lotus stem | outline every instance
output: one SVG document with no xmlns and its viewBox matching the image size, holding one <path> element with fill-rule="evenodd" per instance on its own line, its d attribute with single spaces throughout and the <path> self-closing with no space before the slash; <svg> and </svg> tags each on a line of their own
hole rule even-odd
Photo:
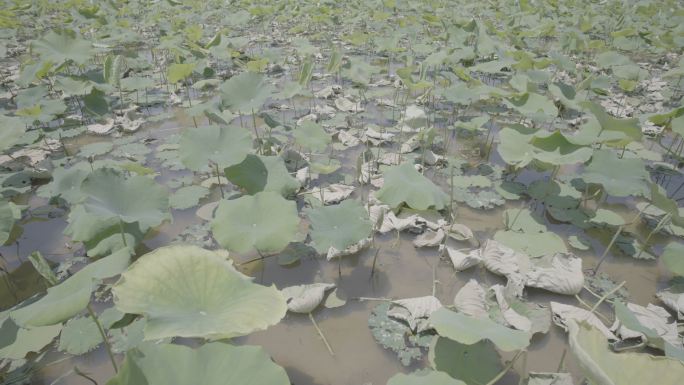
<svg viewBox="0 0 684 385">
<path fill-rule="evenodd" d="M 112 365 L 114 369 L 115 373 L 118 373 L 118 367 L 110 344 L 107 338 L 103 327 L 100 321 L 97 316 L 93 310 L 91 305 L 89 303 L 86 308 L 93 321 L 95 322 L 97 326 L 103 341 L 105 348 L 110 359 Z"/>
<path fill-rule="evenodd" d="M 616 292 L 626 284 L 626 281 L 622 281 L 621 283 L 603 295 L 594 305 L 589 312 L 594 313 L 596 310 L 608 297 Z"/>
<path fill-rule="evenodd" d="M 75 365 L 73 370 L 75 374 L 79 376 L 84 378 L 90 382 L 95 385 L 98 385 L 97 381 L 96 381 L 78 368 L 77 365 L 76 367 Z"/>
<path fill-rule="evenodd" d="M 128 247 L 125 235 L 124 228 L 124 224 L 122 219 L 120 217 L 119 219 L 119 226 L 120 232 L 124 247 Z"/>
<path fill-rule="evenodd" d="M 564 347 L 556 372 L 560 372 L 563 368 L 564 364 L 564 362 L 567 352 L 567 347 L 568 346 Z"/>
<path fill-rule="evenodd" d="M 376 264 L 377 258 L 379 253 L 381 249 L 382 248 L 378 248 L 375 253 L 373 260 L 372 267 L 370 275 L 371 279 L 374 275 Z"/>
<path fill-rule="evenodd" d="M 223 191 L 220 178 L 220 174 L 219 167 L 217 163 L 215 163 L 215 168 L 217 181 L 221 195 L 221 199 L 225 199 L 224 191 Z"/>
<path fill-rule="evenodd" d="M 518 385 L 524 385 L 525 381 L 524 381 L 527 377 L 528 373 L 527 372 L 527 364 L 528 352 L 525 350 L 523 353 L 523 357 L 522 368 Z"/>
<path fill-rule="evenodd" d="M 308 313 L 309 318 L 319 335 L 322 339 L 329 352 L 331 356 L 335 356 L 335 355 L 332 348 L 328 342 L 322 331 L 317 324 L 312 314 L 313 313 Z"/>
<path fill-rule="evenodd" d="M 491 380 L 485 385 L 493 385 L 497 383 L 513 366 L 519 357 L 519 356 L 525 351 L 521 350 L 516 353 L 516 354 L 511 361 L 509 361 L 507 365 Z"/>
<path fill-rule="evenodd" d="M 598 271 L 601 265 L 604 261 L 609 251 L 615 243 L 623 228 L 623 224 L 619 226 L 615 233 L 610 242 L 604 251 L 597 264 L 593 271 L 593 275 L 595 275 Z"/>
</svg>

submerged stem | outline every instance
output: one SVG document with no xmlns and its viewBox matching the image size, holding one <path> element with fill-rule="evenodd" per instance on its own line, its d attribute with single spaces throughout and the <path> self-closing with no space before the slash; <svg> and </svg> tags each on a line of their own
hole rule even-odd
<svg viewBox="0 0 684 385">
<path fill-rule="evenodd" d="M 493 385 L 497 383 L 512 367 L 519 357 L 524 351 L 520 349 L 513 358 L 493 379 L 486 384 L 487 385 Z"/>
<path fill-rule="evenodd" d="M 309 318 L 313 324 L 313 325 L 326 346 L 331 356 L 335 355 L 330 345 L 327 340 L 322 331 L 317 324 L 312 314 L 313 313 L 308 313 Z"/>
</svg>

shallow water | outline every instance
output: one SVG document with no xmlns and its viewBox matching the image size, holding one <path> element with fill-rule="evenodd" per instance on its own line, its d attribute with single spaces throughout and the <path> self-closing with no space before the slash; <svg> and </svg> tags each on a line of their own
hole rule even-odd
<svg viewBox="0 0 684 385">
<path fill-rule="evenodd" d="M 375 247 L 380 248 L 374 273 L 371 278 L 374 249 L 365 250 L 357 255 L 343 258 L 340 264 L 336 261 L 307 257 L 291 266 L 280 266 L 274 257 L 240 266 L 241 270 L 262 284 L 283 287 L 314 282 L 331 282 L 337 284 L 339 296 L 349 300 L 345 306 L 332 309 L 320 307 L 313 315 L 336 353 L 331 356 L 306 315 L 289 313 L 279 324 L 248 336 L 234 339 L 234 343 L 259 345 L 264 347 L 277 363 L 285 368 L 294 385 L 342 385 L 383 384 L 397 372 L 408 372 L 427 366 L 427 351 L 421 362 L 415 362 L 409 367 L 402 366 L 395 354 L 376 343 L 368 327 L 368 318 L 372 309 L 384 298 L 398 299 L 432 294 L 434 277 L 436 297 L 445 305 L 451 304 L 455 293 L 471 278 L 477 278 L 486 285 L 506 282 L 478 267 L 459 273 L 454 272 L 450 262 L 440 257 L 435 248 L 416 249 L 412 244 L 414 235 L 389 233 L 375 237 Z M 69 248 L 68 238 L 62 235 L 66 222 L 64 216 L 43 221 L 36 220 L 25 224 L 17 246 L 7 246 L 0 249 L 12 268 L 14 282 L 19 288 L 17 295 L 22 299 L 44 289 L 40 278 L 25 259 L 32 251 L 39 250 L 51 261 L 57 262 L 74 251 Z M 601 269 L 617 282 L 625 281 L 632 302 L 644 305 L 653 301 L 656 288 L 661 288 L 669 277 L 657 263 L 636 260 L 611 252 Z M 528 371 L 555 372 L 563 356 L 565 369 L 571 372 L 576 381 L 582 378 L 571 355 L 566 353 L 566 333 L 553 324 L 548 334 L 535 336 L 530 347 L 526 365 Z M 89 354 L 75 357 L 52 351 L 46 361 L 58 363 L 43 368 L 34 383 L 48 385 L 76 366 L 101 384 L 114 374 L 103 348 Z M 522 202 L 510 201 L 504 206 L 489 210 L 475 210 L 461 204 L 457 210 L 457 222 L 467 224 L 481 241 L 488 239 L 503 226 L 503 213 L 505 208 L 519 208 Z M 173 222 L 164 224 L 149 234 L 140 253 L 169 243 L 188 226 L 201 222 L 192 209 L 173 211 Z M 141 138 L 160 138 L 178 132 L 179 128 L 191 124 L 179 109 L 173 119 L 134 134 Z M 592 234 L 592 250 L 576 253 L 583 258 L 585 270 L 593 267 L 613 234 L 598 231 Z M 574 297 L 551 294 L 541 290 L 527 289 L 527 297 L 530 302 L 545 303 L 552 301 L 576 304 Z M 518 372 L 523 372 L 522 360 L 517 360 L 514 371 L 509 372 L 499 383 L 513 385 L 518 383 Z M 572 226 L 547 223 L 549 229 L 564 237 L 571 233 Z M 354 148 L 339 156 L 346 168 L 362 149 Z M 609 203 L 605 204 L 628 219 L 635 214 L 621 205 Z M 56 383 L 91 384 L 84 378 L 73 375 Z M 27 203 L 33 207 L 46 206 L 47 200 L 32 196 Z M 636 225 L 629 229 L 645 237 L 649 230 L 644 225 Z M 237 264 L 253 259 L 254 255 L 234 255 Z M 80 139 L 69 145 L 74 148 L 97 139 Z M 157 181 L 169 180 L 176 173 L 162 172 Z M 597 300 L 585 291 L 581 295 L 591 304 Z M 454 242 L 456 247 L 472 247 L 466 243 Z M 655 238 L 654 244 L 663 244 L 663 239 Z M 217 200 L 217 193 L 204 201 Z M 379 299 L 357 300 L 358 296 Z M 503 354 L 504 359 L 510 359 L 513 354 Z M 2 299 L 10 298 L 3 291 Z M 610 315 L 603 306 L 604 315 Z"/>
</svg>

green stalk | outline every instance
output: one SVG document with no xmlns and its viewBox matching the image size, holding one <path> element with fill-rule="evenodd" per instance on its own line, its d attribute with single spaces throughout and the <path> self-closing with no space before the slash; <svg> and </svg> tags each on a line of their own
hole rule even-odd
<svg viewBox="0 0 684 385">
<path fill-rule="evenodd" d="M 124 226 L 123 222 L 121 218 L 119 218 L 119 224 L 120 232 L 123 243 L 125 247 L 128 247 L 127 242 L 125 237 Z"/>
<path fill-rule="evenodd" d="M 97 326 L 101 336 L 112 365 L 114 369 L 115 373 L 118 373 L 118 369 L 111 346 L 107 338 L 103 327 L 100 321 L 95 313 L 92 308 L 90 304 L 87 305 L 87 310 L 89 314 Z"/>
</svg>

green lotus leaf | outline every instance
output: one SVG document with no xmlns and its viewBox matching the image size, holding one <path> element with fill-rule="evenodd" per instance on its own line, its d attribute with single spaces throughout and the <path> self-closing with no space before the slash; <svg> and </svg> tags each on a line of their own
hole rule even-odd
<svg viewBox="0 0 684 385">
<path fill-rule="evenodd" d="M 508 164 L 521 168 L 526 166 L 534 160 L 534 149 L 529 143 L 532 138 L 532 134 L 522 133 L 515 129 L 508 127 L 504 127 L 499 133 L 499 143 L 497 147 L 497 150 L 502 159 Z"/>
<path fill-rule="evenodd" d="M 366 210 L 360 202 L 352 199 L 348 199 L 337 205 L 323 206 L 308 210 L 308 216 L 310 220 L 310 234 L 313 244 L 317 251 L 322 252 L 327 252 L 330 247 L 340 250 L 344 250 L 349 247 L 368 237 L 372 229 L 372 224 Z"/>
<path fill-rule="evenodd" d="M 650 189 L 649 183 L 650 179 L 649 173 L 646 171 L 644 163 L 641 159 L 631 158 L 619 158 L 615 152 L 608 150 L 595 150 L 592 159 L 581 175 L 585 182 L 598 184 L 602 185 L 606 192 L 611 195 L 618 197 L 624 197 L 632 195 L 639 196 L 648 196 Z"/>
<path fill-rule="evenodd" d="M 0 153 L 8 149 L 9 149 L 20 141 L 26 130 L 26 124 L 20 118 L 3 115 L 0 115 L 0 132 Z"/>
<path fill-rule="evenodd" d="M 11 311 L 10 316 L 17 324 L 26 327 L 32 327 L 52 325 L 63 321 L 72 317 L 85 309 L 89 303 L 92 291 L 100 280 L 120 274 L 129 265 L 131 253 L 129 249 L 123 249 L 109 256 L 91 263 L 61 283 L 48 289 L 47 294 L 38 300 L 26 306 Z"/>
<path fill-rule="evenodd" d="M 69 168 L 58 168 L 54 170 L 52 174 L 53 180 L 46 185 L 40 187 L 37 192 L 37 195 L 48 198 L 54 198 L 58 197 L 64 199 L 67 203 L 74 204 L 82 200 L 84 195 L 79 187 L 91 171 L 89 166 L 85 163 L 81 162 Z"/>
<path fill-rule="evenodd" d="M 40 39 L 31 42 L 31 49 L 40 55 L 42 60 L 51 62 L 58 65 L 68 61 L 72 61 L 78 65 L 83 65 L 90 59 L 92 51 L 92 44 L 76 35 L 73 31 L 67 30 L 63 30 L 59 32 L 51 31 Z"/>
<path fill-rule="evenodd" d="M 589 110 L 598 120 L 602 130 L 611 131 L 616 131 L 626 135 L 634 141 L 641 141 L 642 135 L 642 131 L 639 125 L 639 121 L 637 118 L 621 119 L 610 116 L 603 107 L 593 102 L 584 101 L 580 103 L 581 106 Z"/>
<path fill-rule="evenodd" d="M 253 283 L 250 278 L 238 272 L 224 254 L 188 245 L 174 245 L 157 249 L 141 257 L 124 272 L 112 290 L 116 308 L 123 313 L 142 314 L 146 317 L 145 340 L 152 340 L 170 337 L 200 337 L 210 339 L 220 339 L 246 335 L 257 330 L 262 330 L 277 323 L 285 315 L 287 308 L 284 298 L 274 286 L 266 287 Z"/>
<path fill-rule="evenodd" d="M 39 327 L 34 327 L 26 329 L 17 326 L 11 318 L 5 316 L 0 327 L 0 359 L 19 360 L 24 359 L 29 352 L 38 352 L 51 342 L 59 334 L 62 329 L 62 324 Z"/>
<path fill-rule="evenodd" d="M 272 191 L 280 194 L 285 197 L 290 196 L 296 192 L 301 186 L 299 182 L 293 177 L 289 173 L 282 158 L 275 156 L 263 156 L 250 154 L 240 163 L 229 167 L 224 170 L 227 179 L 232 183 L 244 189 L 250 195 L 263 191 Z"/>
<path fill-rule="evenodd" d="M 432 313 L 430 317 L 430 324 L 434 326 L 439 335 L 466 345 L 472 345 L 483 340 L 489 340 L 495 344 L 498 348 L 504 351 L 511 351 L 525 349 L 530 343 L 531 334 L 527 332 L 511 329 L 494 322 L 487 318 L 476 318 L 442 308 Z"/>
<path fill-rule="evenodd" d="M 220 201 L 212 222 L 212 230 L 214 237 L 221 246 L 229 250 L 243 253 L 253 250 L 263 253 L 273 253 L 281 251 L 289 243 L 294 240 L 300 220 L 298 216 L 295 202 L 286 200 L 277 193 L 267 191 L 257 193 L 252 196 L 243 196 L 237 199 Z"/>
<path fill-rule="evenodd" d="M 431 367 L 436 370 L 447 373 L 454 378 L 464 381 L 469 384 L 486 384 L 490 381 L 501 371 L 502 367 L 499 354 L 492 342 L 486 340 L 470 345 L 466 345 L 450 339 L 442 337 L 438 337 L 433 340 L 428 357 Z"/>
<path fill-rule="evenodd" d="M 676 275 L 680 276 L 684 276 L 684 247 L 681 243 L 675 242 L 669 242 L 663 251 L 660 258 L 669 271 Z"/>
<path fill-rule="evenodd" d="M 209 195 L 210 191 L 206 187 L 194 185 L 181 187 L 170 196 L 169 203 L 172 208 L 181 210 L 190 208 L 196 206 L 201 199 Z"/>
<path fill-rule="evenodd" d="M 592 383 L 606 385 L 623 385 L 651 383 L 656 375 L 658 385 L 679 385 L 684 377 L 684 362 L 673 358 L 653 356 L 649 354 L 630 352 L 614 353 L 609 347 L 605 336 L 594 327 L 585 322 L 579 323 L 570 319 L 567 324 L 569 335 L 569 347 L 583 373 Z"/>
<path fill-rule="evenodd" d="M 196 66 L 196 63 L 185 63 L 181 64 L 177 63 L 173 63 L 168 68 L 168 81 L 174 84 L 186 78 L 191 75 L 193 71 Z"/>
<path fill-rule="evenodd" d="M 410 374 L 398 373 L 388 380 L 387 385 L 467 385 L 464 382 L 453 378 L 447 374 L 439 371 L 420 371 Z"/>
<path fill-rule="evenodd" d="M 0 199 L 0 245 L 4 244 L 9 240 L 16 221 L 21 218 L 21 211 L 18 206 L 11 202 L 9 202 L 3 199 Z"/>
<path fill-rule="evenodd" d="M 322 126 L 312 121 L 306 120 L 294 131 L 295 142 L 304 148 L 316 152 L 323 152 L 332 141 L 331 136 L 324 130 Z"/>
<path fill-rule="evenodd" d="M 449 205 L 449 196 L 444 192 L 430 180 L 421 174 L 414 168 L 413 164 L 407 163 L 402 164 L 402 165 L 391 167 L 384 172 L 384 184 L 382 188 L 376 192 L 376 196 L 379 200 L 395 209 L 403 203 L 414 209 L 423 210 L 430 208 L 440 210 Z"/>
<path fill-rule="evenodd" d="M 108 381 L 106 385 L 186 385 L 191 384 L 214 385 L 238 384 L 245 385 L 289 385 L 290 381 L 284 369 L 274 363 L 261 347 L 253 346 L 235 346 L 218 342 L 212 342 L 195 349 L 180 345 L 146 343 L 127 353 L 123 366 L 117 375 Z"/>
<path fill-rule="evenodd" d="M 534 158 L 542 162 L 554 165 L 562 165 L 580 163 L 588 161 L 592 157 L 592 148 L 573 144 L 558 130 L 551 133 L 543 133 L 539 132 L 535 134 L 530 143 L 534 148 Z"/>
<path fill-rule="evenodd" d="M 495 233 L 494 239 L 517 251 L 524 253 L 532 257 L 537 257 L 557 253 L 566 253 L 567 251 L 564 240 L 558 234 L 549 231 L 537 232 L 527 232 L 523 233 L 515 231 L 510 231 L 500 230 Z"/>
<path fill-rule="evenodd" d="M 58 350 L 66 352 L 73 355 L 79 355 L 84 354 L 96 348 L 102 341 L 102 337 L 96 323 L 89 317 L 80 317 L 70 319 L 65 325 L 61 333 L 59 343 Z"/>
<path fill-rule="evenodd" d="M 548 120 L 557 116 L 558 114 L 558 110 L 552 101 L 545 96 L 535 93 L 525 93 L 518 97 L 509 98 L 505 100 L 506 104 L 511 108 L 528 117 L 537 120 Z"/>
<path fill-rule="evenodd" d="M 169 208 L 168 191 L 162 186 L 155 183 L 153 179 L 141 176 L 134 176 L 127 178 L 114 169 L 103 168 L 93 172 L 81 183 L 81 192 L 88 197 L 81 204 L 88 213 L 105 218 L 116 218 L 125 223 L 131 223 L 138 222 L 142 231 L 160 224 L 169 217 L 168 208 Z"/>
<path fill-rule="evenodd" d="M 264 76 L 253 72 L 244 72 L 227 80 L 220 87 L 221 98 L 223 106 L 234 111 L 239 111 L 243 113 L 257 112 L 275 89 L 267 80 Z"/>
<path fill-rule="evenodd" d="M 252 141 L 250 133 L 245 129 L 239 127 L 229 126 L 212 126 L 214 125 L 195 128 L 188 128 L 182 132 L 180 142 L 180 157 L 183 164 L 190 169 L 194 171 L 199 171 L 203 169 L 211 162 L 218 164 L 221 169 L 241 162 L 251 151 Z"/>
</svg>

